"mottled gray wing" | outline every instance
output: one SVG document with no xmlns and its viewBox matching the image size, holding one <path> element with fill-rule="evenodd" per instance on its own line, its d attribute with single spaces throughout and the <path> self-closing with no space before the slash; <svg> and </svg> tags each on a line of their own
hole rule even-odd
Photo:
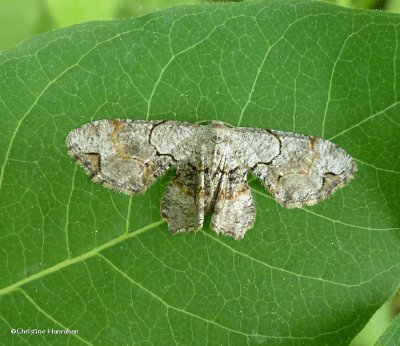
<svg viewBox="0 0 400 346">
<path fill-rule="evenodd" d="M 227 172 L 223 172 L 220 184 L 219 185 L 213 208 L 213 214 L 211 220 L 211 227 L 217 234 L 221 233 L 225 235 L 234 237 L 237 240 L 242 239 L 246 231 L 253 227 L 256 212 L 250 189 L 247 183 L 247 169 L 244 167 L 239 167 Z"/>
<path fill-rule="evenodd" d="M 265 186 L 282 206 L 289 207 L 300 207 L 304 205 L 312 205 L 328 197 L 338 188 L 346 184 L 352 177 L 357 168 L 355 163 L 345 151 L 329 141 L 314 137 L 279 131 L 247 128 L 233 129 L 232 140 L 237 155 L 244 159 L 244 164 L 253 171 L 256 176 L 261 179 Z"/>
<path fill-rule="evenodd" d="M 66 140 L 69 155 L 76 159 L 94 181 L 102 183 L 106 186 L 128 194 L 133 194 L 142 192 L 158 177 L 178 161 L 190 154 L 191 148 L 190 140 L 199 126 L 189 123 L 170 121 L 146 121 L 124 120 L 101 120 L 86 124 L 70 132 Z"/>
</svg>

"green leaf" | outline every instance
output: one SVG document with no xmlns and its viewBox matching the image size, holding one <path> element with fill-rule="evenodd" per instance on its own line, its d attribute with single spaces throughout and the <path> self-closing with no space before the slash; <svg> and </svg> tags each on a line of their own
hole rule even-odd
<svg viewBox="0 0 400 346">
<path fill-rule="evenodd" d="M 132 20 L 90 23 L 44 34 L 0 57 L 0 237 L 1 241 L 0 286 L 1 334 L 5 343 L 142 344 L 216 344 L 347 345 L 379 306 L 397 289 L 400 272 L 399 202 L 400 170 L 400 16 L 392 14 L 352 10 L 310 1 L 270 1 L 265 3 L 217 4 L 175 8 Z M 282 209 L 256 179 L 251 184 L 258 211 L 255 226 L 242 241 L 217 236 L 207 227 L 197 234 L 171 235 L 159 214 L 160 199 L 173 172 L 153 185 L 146 194 L 129 198 L 93 183 L 67 155 L 64 141 L 68 132 L 82 124 L 103 118 L 168 119 L 194 121 L 218 119 L 239 126 L 265 127 L 319 136 L 336 142 L 356 159 L 359 169 L 354 180 L 328 200 L 316 206 L 299 209 Z M 10 334 L 10 328 L 78 329 L 78 336 Z"/>
<path fill-rule="evenodd" d="M 377 346 L 387 346 L 396 345 L 400 339 L 400 315 L 396 316 L 398 317 L 395 317 L 389 326 L 378 340 L 374 345 Z"/>
</svg>

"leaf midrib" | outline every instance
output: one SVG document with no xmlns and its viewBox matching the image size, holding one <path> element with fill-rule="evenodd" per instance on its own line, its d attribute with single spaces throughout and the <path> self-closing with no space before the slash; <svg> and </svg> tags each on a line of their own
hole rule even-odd
<svg viewBox="0 0 400 346">
<path fill-rule="evenodd" d="M 69 258 L 59 263 L 16 282 L 15 283 L 0 289 L 0 296 L 10 293 L 22 286 L 28 283 L 39 279 L 69 266 L 83 261 L 98 254 L 102 251 L 131 238 L 133 238 L 147 231 L 149 231 L 165 223 L 165 220 L 159 220 L 144 227 L 132 232 L 125 232 L 112 240 L 97 247 L 89 251 L 75 257 Z M 390 271 L 396 267 L 400 267 L 400 264 L 391 266 L 389 269 L 384 272 L 378 273 L 367 280 L 356 283 L 350 284 L 324 279 L 319 277 L 301 274 L 282 268 L 277 267 L 264 262 L 245 253 L 239 251 L 206 232 L 202 232 L 208 237 L 217 242 L 221 245 L 227 248 L 232 252 L 249 259 L 270 269 L 286 273 L 286 274 L 293 275 L 299 278 L 315 280 L 327 284 L 349 288 L 352 287 L 359 287 L 372 281 L 378 276 Z M 343 223 L 346 226 L 366 229 L 370 231 L 378 231 L 397 230 L 400 228 L 381 229 L 369 228 Z M 306 208 L 302 208 L 303 211 L 311 213 L 316 216 L 321 217 L 331 222 L 342 223 L 311 211 Z M 272 198 L 261 192 L 256 189 L 252 188 L 254 192 L 261 195 L 266 198 Z"/>
<path fill-rule="evenodd" d="M 75 257 L 69 258 L 63 261 L 44 270 L 38 272 L 30 276 L 20 280 L 4 288 L 0 289 L 0 296 L 7 294 L 28 283 L 36 280 L 74 264 L 85 260 L 96 255 L 100 252 L 117 244 L 131 238 L 135 237 L 140 234 L 153 229 L 166 222 L 163 220 L 159 220 L 144 227 L 130 233 L 126 232 L 117 237 L 112 240 L 97 247 L 87 252 L 82 254 Z"/>
</svg>

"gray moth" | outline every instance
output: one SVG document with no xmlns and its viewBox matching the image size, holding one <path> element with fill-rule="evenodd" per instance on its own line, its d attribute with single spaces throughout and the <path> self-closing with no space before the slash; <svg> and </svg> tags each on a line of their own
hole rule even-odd
<svg viewBox="0 0 400 346">
<path fill-rule="evenodd" d="M 315 204 L 331 195 L 334 191 L 348 182 L 356 170 L 356 163 L 345 151 L 329 141 L 311 136 L 259 128 L 230 127 L 221 122 L 214 121 L 205 126 L 193 123 L 174 121 L 145 121 L 129 120 L 99 120 L 84 125 L 70 132 L 66 140 L 69 155 L 77 160 L 94 181 L 129 195 L 141 193 L 172 166 L 176 166 L 176 173 L 164 195 L 161 204 L 161 215 L 165 218 L 172 233 L 196 231 L 202 228 L 205 214 L 212 213 L 211 227 L 215 232 L 242 239 L 246 231 L 253 226 L 256 212 L 247 177 L 249 171 L 259 178 L 279 204 L 289 208 Z"/>
</svg>

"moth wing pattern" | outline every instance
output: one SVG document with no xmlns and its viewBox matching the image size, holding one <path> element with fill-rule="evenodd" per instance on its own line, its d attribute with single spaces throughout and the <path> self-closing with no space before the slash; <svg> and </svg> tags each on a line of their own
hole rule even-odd
<svg viewBox="0 0 400 346">
<path fill-rule="evenodd" d="M 273 196 L 282 206 L 290 208 L 316 204 L 332 195 L 332 193 L 352 179 L 354 173 L 357 169 L 356 165 L 351 156 L 332 142 L 315 137 L 280 131 L 248 128 L 237 128 L 235 136 L 241 137 L 243 142 L 237 150 L 243 152 L 238 154 L 245 159 L 245 164 L 263 183 Z M 242 155 L 245 150 L 247 155 Z"/>
<path fill-rule="evenodd" d="M 172 233 L 196 231 L 202 228 L 205 214 L 212 213 L 211 228 L 215 231 L 241 240 L 246 231 L 253 226 L 255 218 L 255 207 L 247 180 L 248 171 L 252 171 L 281 205 L 288 208 L 314 204 L 331 196 L 334 191 L 349 182 L 357 168 L 355 162 L 345 151 L 329 141 L 315 137 L 286 132 L 255 128 L 229 128 L 224 123 L 215 121 L 208 126 L 176 121 L 162 121 L 118 120 L 101 120 L 86 124 L 70 132 L 65 141 L 69 152 L 96 182 L 130 195 L 142 192 L 169 168 L 175 164 L 177 171 L 161 201 L 161 214 L 165 218 Z"/>
<path fill-rule="evenodd" d="M 142 192 L 169 168 L 186 155 L 190 154 L 190 146 L 189 139 L 192 138 L 198 126 L 194 124 L 174 121 L 156 121 L 124 120 L 99 120 L 84 125 L 70 132 L 66 140 L 69 155 L 77 160 L 77 161 L 91 177 L 93 181 L 101 183 L 108 187 L 130 195 Z"/>
<path fill-rule="evenodd" d="M 211 220 L 211 228 L 219 234 L 220 233 L 230 236 L 238 240 L 243 238 L 246 231 L 253 227 L 256 213 L 254 204 L 250 189 L 247 183 L 247 169 L 244 167 L 240 167 L 228 173 L 224 176 L 216 198 L 213 213 Z"/>
<path fill-rule="evenodd" d="M 196 167 L 183 163 L 178 165 L 176 173 L 174 177 L 171 181 L 163 197 L 161 204 L 161 213 L 168 223 L 168 227 L 173 234 L 178 233 L 192 231 L 196 231 L 202 228 L 204 220 L 204 171 L 197 170 Z"/>
</svg>

